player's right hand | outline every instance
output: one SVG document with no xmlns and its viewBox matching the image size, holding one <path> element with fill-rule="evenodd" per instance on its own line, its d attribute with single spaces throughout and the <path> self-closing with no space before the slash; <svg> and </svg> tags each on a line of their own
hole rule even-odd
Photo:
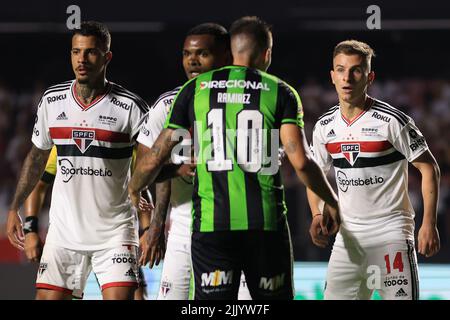
<svg viewBox="0 0 450 320">
<path fill-rule="evenodd" d="M 8 238 L 11 244 L 18 249 L 24 250 L 24 241 L 25 239 L 23 230 L 22 221 L 18 211 L 16 210 L 9 210 L 8 214 L 6 230 Z"/>
<path fill-rule="evenodd" d="M 311 224 L 309 232 L 313 243 L 317 246 L 323 248 L 324 248 L 328 245 L 329 237 L 324 230 L 325 228 L 326 230 L 326 225 L 323 225 L 324 220 L 323 219 L 323 215 L 321 214 L 316 214 L 313 218 Z"/>
<path fill-rule="evenodd" d="M 24 246 L 25 254 L 27 258 L 30 262 L 39 262 L 41 257 L 42 252 L 43 244 L 37 232 L 30 232 L 25 235 L 25 241 Z"/>
<path fill-rule="evenodd" d="M 333 235 L 337 233 L 340 227 L 341 221 L 340 216 L 339 207 L 336 203 L 336 207 L 334 207 L 326 203 L 325 204 L 323 211 L 322 222 L 321 221 L 322 228 L 325 227 L 323 231 L 325 235 Z"/>
</svg>

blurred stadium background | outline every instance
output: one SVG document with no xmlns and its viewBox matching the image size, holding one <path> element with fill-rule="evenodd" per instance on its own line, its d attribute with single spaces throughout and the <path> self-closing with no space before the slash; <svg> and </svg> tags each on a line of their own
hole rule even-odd
<svg viewBox="0 0 450 320">
<path fill-rule="evenodd" d="M 66 28 L 66 8 L 73 3 L 80 6 L 82 20 L 97 20 L 107 23 L 112 33 L 112 49 L 114 56 L 108 72 L 108 79 L 121 84 L 140 95 L 150 103 L 161 93 L 182 84 L 185 80 L 181 64 L 181 50 L 186 30 L 199 23 L 213 21 L 228 27 L 233 20 L 243 15 L 258 15 L 274 26 L 274 52 L 272 65 L 269 71 L 287 81 L 298 89 L 305 108 L 306 131 L 309 139 L 313 123 L 322 112 L 336 103 L 337 97 L 329 79 L 332 51 L 336 43 L 344 39 L 354 38 L 368 42 L 377 52 L 373 65 L 377 78 L 370 91 L 372 95 L 388 102 L 412 116 L 424 134 L 440 166 L 442 174 L 438 225 L 441 237 L 441 252 L 429 260 L 419 255 L 422 299 L 450 299 L 450 293 L 450 96 L 450 62 L 448 56 L 450 44 L 450 5 L 442 1 L 411 2 L 361 1 L 307 1 L 245 2 L 231 1 L 211 3 L 204 1 L 178 3 L 174 1 L 158 3 L 129 0 L 125 2 L 52 1 L 45 0 L 37 2 L 18 1 L 1 4 L 0 17 L 1 68 L 0 79 L 0 286 L 0 299 L 33 299 L 36 265 L 30 265 L 21 253 L 10 246 L 5 234 L 6 213 L 23 160 L 31 145 L 30 140 L 37 104 L 46 87 L 73 78 L 70 63 L 70 34 Z M 304 191 L 291 168 L 285 164 L 283 171 L 296 264 L 295 273 L 298 299 L 320 299 L 330 248 L 324 250 L 313 247 L 308 234 L 310 218 Z M 416 170 L 410 170 L 410 196 L 416 211 L 416 233 L 420 226 L 422 218 L 420 178 Z M 366 9 L 372 3 L 381 7 L 381 30 L 368 30 Z M 146 270 L 150 293 L 157 289 L 160 269 L 153 271 Z M 48 220 L 48 200 L 45 211 L 41 216 L 41 236 L 45 237 Z M 85 298 L 97 298 L 95 284 L 91 283 Z"/>
</svg>

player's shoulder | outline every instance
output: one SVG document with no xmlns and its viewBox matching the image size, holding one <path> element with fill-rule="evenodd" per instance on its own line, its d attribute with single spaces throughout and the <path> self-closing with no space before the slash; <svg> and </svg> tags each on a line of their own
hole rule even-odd
<svg viewBox="0 0 450 320">
<path fill-rule="evenodd" d="M 118 84 L 110 82 L 111 88 L 109 94 L 112 96 L 110 102 L 126 110 L 130 110 L 131 106 L 135 106 L 144 114 L 148 112 L 149 108 L 147 102 L 135 93 L 129 90 Z"/>
<path fill-rule="evenodd" d="M 336 115 L 339 111 L 339 104 L 333 106 L 328 109 L 317 118 L 315 125 L 317 127 L 324 127 L 330 124 L 336 117 Z"/>
<path fill-rule="evenodd" d="M 162 109 L 170 108 L 171 105 L 176 95 L 177 95 L 181 88 L 181 86 L 179 86 L 171 90 L 165 92 L 158 96 L 158 97 L 152 105 L 151 108 L 153 109 L 164 108 Z"/>
<path fill-rule="evenodd" d="M 401 127 L 401 128 L 405 126 L 411 121 L 411 117 L 407 115 L 407 114 L 386 102 L 382 101 L 378 99 L 372 98 L 373 102 L 369 112 L 371 112 L 371 117 L 375 120 L 381 121 L 386 123 L 390 125 L 396 125 Z"/>
<path fill-rule="evenodd" d="M 68 93 L 70 92 L 71 87 L 74 80 L 69 80 L 51 86 L 46 89 L 43 94 L 43 98 L 48 100 L 52 100 L 57 98 L 62 99 L 64 95 L 67 95 L 63 98 L 66 98 Z M 46 99 L 49 98 L 51 99 Z"/>
</svg>

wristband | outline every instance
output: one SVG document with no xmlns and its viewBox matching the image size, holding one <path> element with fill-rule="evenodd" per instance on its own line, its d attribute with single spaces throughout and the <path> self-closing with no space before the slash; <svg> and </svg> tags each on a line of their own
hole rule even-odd
<svg viewBox="0 0 450 320">
<path fill-rule="evenodd" d="M 38 217 L 34 216 L 27 216 L 25 219 L 25 223 L 23 227 L 24 234 L 29 234 L 27 233 L 33 232 L 38 233 Z"/>
<path fill-rule="evenodd" d="M 312 218 L 313 219 L 317 216 L 322 215 L 322 213 L 316 213 L 318 214 L 314 214 Z"/>
</svg>

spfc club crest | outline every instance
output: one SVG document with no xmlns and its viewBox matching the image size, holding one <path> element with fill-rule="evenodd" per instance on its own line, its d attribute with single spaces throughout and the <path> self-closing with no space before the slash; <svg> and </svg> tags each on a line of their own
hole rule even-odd
<svg viewBox="0 0 450 320">
<path fill-rule="evenodd" d="M 360 152 L 360 144 L 358 143 L 351 143 L 347 144 L 342 144 L 341 147 L 341 151 L 344 156 L 350 164 L 352 166 L 353 166 L 357 159 Z"/>
<path fill-rule="evenodd" d="M 171 289 L 172 287 L 172 283 L 168 281 L 166 280 L 168 279 L 164 279 L 161 283 L 161 292 L 163 296 L 163 297 L 167 297 L 166 296 Z"/>
<path fill-rule="evenodd" d="M 80 129 L 82 130 L 72 130 L 72 138 L 79 149 L 82 153 L 84 153 L 95 139 L 95 131 L 93 130 L 86 130 Z"/>
</svg>

